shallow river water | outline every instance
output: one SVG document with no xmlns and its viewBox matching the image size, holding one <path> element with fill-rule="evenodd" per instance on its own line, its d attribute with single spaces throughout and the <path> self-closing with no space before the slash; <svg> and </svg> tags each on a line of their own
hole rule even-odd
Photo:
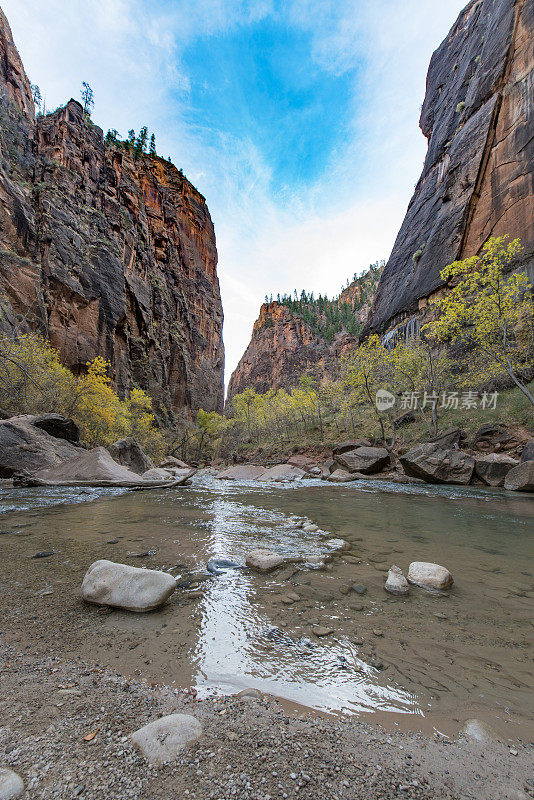
<svg viewBox="0 0 534 800">
<path fill-rule="evenodd" d="M 516 725 L 526 737 L 534 704 L 532 652 L 534 577 L 534 502 L 531 497 L 490 490 L 398 485 L 369 480 L 342 486 L 312 480 L 297 484 L 224 483 L 208 476 L 197 476 L 192 487 L 146 492 L 0 489 L 0 595 L 3 635 L 25 647 L 87 659 L 156 681 L 194 689 L 199 697 L 214 692 L 229 693 L 252 687 L 316 711 L 367 715 L 414 727 L 429 725 L 441 731 L 457 730 L 466 719 L 478 716 L 501 728 Z M 144 615 L 102 611 L 79 601 L 79 587 L 87 566 L 98 557 L 170 571 L 180 579 L 180 589 L 162 610 Z M 245 553 L 260 546 L 290 554 L 333 553 L 326 570 L 309 570 L 295 564 L 263 578 L 245 569 L 231 569 L 215 577 L 205 570 L 209 558 L 225 558 L 244 565 Z M 414 587 L 407 598 L 392 598 L 382 589 L 388 568 L 397 563 L 405 572 L 412 560 L 433 561 L 450 568 L 456 583 L 447 595 L 430 594 Z M 305 534 L 288 520 L 289 515 L 309 516 L 323 530 L 346 541 L 351 548 L 335 555 L 325 534 Z M 313 634 L 317 624 L 334 630 L 321 639 Z M 365 585 L 365 594 L 358 594 L 352 586 Z"/>
</svg>

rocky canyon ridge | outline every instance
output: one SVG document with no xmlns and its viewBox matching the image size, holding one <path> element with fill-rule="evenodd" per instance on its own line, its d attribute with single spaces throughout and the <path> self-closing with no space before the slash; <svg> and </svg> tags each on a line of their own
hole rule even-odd
<svg viewBox="0 0 534 800">
<path fill-rule="evenodd" d="M 221 409 L 223 401 L 224 348 L 222 338 L 223 315 L 217 273 L 217 253 L 213 225 L 204 198 L 172 163 L 161 158 L 142 155 L 135 160 L 129 149 L 105 144 L 102 130 L 84 117 L 82 106 L 73 99 L 49 115 L 36 117 L 30 86 L 4 14 L 0 10 L 0 327 L 5 334 L 16 328 L 41 331 L 59 351 L 62 361 L 77 374 L 97 355 L 110 361 L 114 385 L 121 396 L 134 384 L 149 392 L 161 417 L 181 409 Z"/>
<path fill-rule="evenodd" d="M 534 47 L 534 3 L 530 0 L 473 0 L 463 10 L 451 30 L 431 59 L 420 125 L 429 145 L 423 170 L 392 251 L 370 303 L 359 318 L 364 325 L 363 335 L 374 332 L 393 336 L 416 330 L 430 299 L 444 289 L 440 273 L 447 264 L 477 254 L 489 237 L 507 235 L 520 238 L 525 248 L 520 265 L 534 281 Z M 263 305 L 249 345 L 231 379 L 229 397 L 249 386 L 261 391 L 294 385 L 303 371 L 310 369 L 331 375 L 335 358 L 355 345 L 355 338 L 339 335 L 331 345 L 289 310 L 276 304 Z"/>
</svg>

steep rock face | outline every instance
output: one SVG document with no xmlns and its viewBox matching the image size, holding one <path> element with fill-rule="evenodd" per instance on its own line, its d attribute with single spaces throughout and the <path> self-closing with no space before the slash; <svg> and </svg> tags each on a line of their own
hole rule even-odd
<svg viewBox="0 0 534 800">
<path fill-rule="evenodd" d="M 383 265 L 377 263 L 362 275 L 356 278 L 333 301 L 323 298 L 316 300 L 311 296 L 299 301 L 288 298 L 263 304 L 254 326 L 251 341 L 230 380 L 228 391 L 228 399 L 249 387 L 263 393 L 269 389 L 289 388 L 297 385 L 302 373 L 311 372 L 318 378 L 333 377 L 337 374 L 339 358 L 357 346 L 357 333 L 367 320 Z M 350 326 L 351 334 L 346 328 Z"/>
<path fill-rule="evenodd" d="M 534 3 L 530 0 L 472 0 L 462 12 L 445 40 L 433 55 L 427 78 L 427 89 L 420 122 L 421 128 L 429 143 L 424 167 L 379 286 L 367 331 L 384 330 L 423 308 L 432 294 L 443 287 L 439 273 L 448 263 L 477 254 L 488 237 L 507 234 L 521 238 L 526 250 L 522 263 L 533 276 L 534 228 L 534 147 L 533 143 L 534 71 Z"/>
<path fill-rule="evenodd" d="M 300 375 L 311 369 L 317 377 L 333 373 L 335 357 L 355 346 L 357 337 L 344 333 L 339 333 L 331 344 L 313 331 L 310 325 L 301 318 L 291 313 L 290 309 L 276 301 L 262 304 L 259 316 L 254 325 L 251 340 L 229 382 L 227 400 L 249 387 L 254 388 L 257 392 L 264 393 L 269 389 L 289 388 L 298 384 Z"/>
<path fill-rule="evenodd" d="M 73 99 L 50 115 L 35 119 L 31 91 L 4 15 L 0 16 L 0 296 L 2 329 L 42 330 L 60 352 L 62 360 L 76 373 L 83 372 L 88 361 L 100 354 L 110 361 L 114 383 L 121 395 L 135 383 L 150 392 L 160 413 L 183 409 L 221 409 L 223 400 L 224 350 L 222 340 L 223 317 L 217 274 L 217 255 L 213 225 L 203 197 L 169 161 L 145 156 L 135 159 L 127 148 L 104 145 L 102 130 L 84 118 L 81 105 Z"/>
</svg>

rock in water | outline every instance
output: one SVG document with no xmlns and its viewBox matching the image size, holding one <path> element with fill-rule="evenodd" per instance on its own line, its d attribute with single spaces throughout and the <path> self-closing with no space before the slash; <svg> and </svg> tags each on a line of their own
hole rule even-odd
<svg viewBox="0 0 534 800">
<path fill-rule="evenodd" d="M 38 471 L 32 477 L 49 483 L 61 485 L 81 481 L 94 482 L 103 481 L 110 482 L 140 484 L 139 476 L 123 466 L 117 464 L 106 449 L 102 447 L 97 447 L 89 451 L 83 451 L 77 450 L 77 456 L 59 466 Z"/>
<path fill-rule="evenodd" d="M 9 478 L 20 472 L 33 473 L 38 470 L 56 466 L 79 455 L 80 450 L 64 438 L 57 438 L 34 423 L 43 418 L 30 415 L 24 415 L 0 421 L 0 478 Z"/>
<path fill-rule="evenodd" d="M 521 491 L 534 492 L 534 460 L 530 461 L 525 461 L 510 470 L 506 476 L 504 484 L 506 489 L 514 491 Z"/>
<path fill-rule="evenodd" d="M 339 483 L 350 482 L 357 480 L 359 476 L 351 473 L 346 470 L 342 469 L 335 469 L 333 472 L 329 473 L 326 479 L 331 482 L 335 482 Z"/>
<path fill-rule="evenodd" d="M 9 769 L 0 767 L 0 800 L 13 800 L 21 796 L 24 791 L 24 785 L 22 780 L 19 775 Z"/>
<path fill-rule="evenodd" d="M 175 759 L 184 748 L 202 735 L 202 725 L 194 716 L 182 714 L 172 714 L 154 721 L 142 727 L 130 736 L 133 745 L 152 765 L 159 766 Z"/>
<path fill-rule="evenodd" d="M 385 590 L 394 595 L 404 596 L 409 593 L 409 585 L 401 569 L 394 564 L 389 570 L 387 579 L 385 585 Z"/>
<path fill-rule="evenodd" d="M 113 459 L 119 464 L 140 475 L 155 467 L 153 462 L 133 436 L 128 436 L 113 443 L 108 449 Z"/>
<path fill-rule="evenodd" d="M 262 573 L 268 573 L 283 565 L 287 559 L 280 555 L 271 551 L 262 549 L 258 549 L 250 552 L 246 556 L 246 562 L 247 566 L 256 571 Z"/>
<path fill-rule="evenodd" d="M 159 468 L 153 467 L 142 474 L 142 479 L 148 481 L 170 481 L 175 479 L 175 475 L 170 471 L 163 468 Z"/>
<path fill-rule="evenodd" d="M 235 480 L 256 480 L 261 478 L 262 474 L 266 471 L 265 468 L 253 465 L 237 465 L 228 468 L 217 474 L 218 479 Z"/>
<path fill-rule="evenodd" d="M 453 578 L 450 572 L 444 567 L 434 563 L 424 562 L 412 562 L 409 567 L 407 579 L 409 583 L 414 584 L 423 588 L 437 591 L 447 589 L 451 587 L 453 583 Z"/>
<path fill-rule="evenodd" d="M 280 464 L 264 470 L 265 471 L 255 480 L 268 481 L 276 481 L 280 482 L 300 480 L 306 475 L 305 471 L 296 465 L 286 464 Z"/>
<path fill-rule="evenodd" d="M 130 611 L 141 612 L 150 611 L 163 605 L 176 589 L 176 579 L 168 574 L 160 571 L 144 569 L 116 563 L 106 560 L 100 560 L 93 563 L 88 569 L 83 581 L 81 589 L 82 598 L 88 602 L 97 604 L 122 608 Z"/>
</svg>

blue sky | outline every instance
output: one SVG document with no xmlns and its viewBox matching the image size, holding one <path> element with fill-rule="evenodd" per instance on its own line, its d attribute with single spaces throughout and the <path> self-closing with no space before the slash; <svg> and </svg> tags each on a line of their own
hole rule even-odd
<svg viewBox="0 0 534 800">
<path fill-rule="evenodd" d="M 422 166 L 427 144 L 417 125 L 430 55 L 447 33 L 464 4 L 463 0 L 288 0 L 68 0 L 3 0 L 2 4 L 31 80 L 39 84 L 50 109 L 78 95 L 83 79 L 95 88 L 94 120 L 104 128 L 114 127 L 124 134 L 145 124 L 156 134 L 159 153 L 172 158 L 206 197 L 216 230 L 225 321 L 224 335 L 227 352 L 227 380 L 248 342 L 263 295 L 303 288 L 333 295 L 347 279 L 373 261 L 388 257 Z"/>
</svg>

